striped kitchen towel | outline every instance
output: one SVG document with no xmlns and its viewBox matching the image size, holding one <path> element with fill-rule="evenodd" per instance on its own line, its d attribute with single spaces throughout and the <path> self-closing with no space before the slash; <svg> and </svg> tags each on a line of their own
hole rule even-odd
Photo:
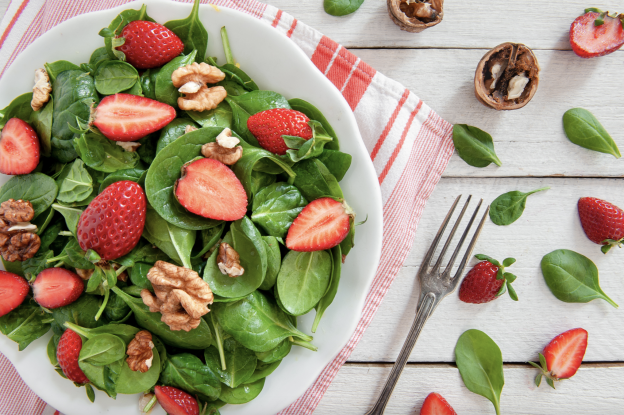
<svg viewBox="0 0 624 415">
<path fill-rule="evenodd" d="M 324 75 L 339 89 L 354 112 L 360 131 L 375 167 L 382 192 L 384 213 L 384 230 L 381 260 L 356 331 L 346 346 L 324 370 L 307 392 L 281 413 L 289 415 L 312 413 L 340 368 L 350 355 L 373 318 L 383 298 L 401 267 L 411 247 L 416 228 L 426 203 L 454 151 L 451 136 L 452 126 L 436 114 L 413 93 L 400 84 L 382 75 L 339 44 L 275 7 L 253 0 L 201 0 L 218 6 L 232 8 L 249 14 L 265 22 L 290 38 L 301 48 Z M 127 0 L 12 0 L 0 25 L 0 77 L 24 48 L 50 28 L 74 16 L 93 11 L 115 7 L 128 2 Z M 0 354 L 0 415 L 37 415 L 58 413 L 43 402 L 23 383 L 9 361 Z M 189 3 L 193 0 L 177 0 Z"/>
</svg>

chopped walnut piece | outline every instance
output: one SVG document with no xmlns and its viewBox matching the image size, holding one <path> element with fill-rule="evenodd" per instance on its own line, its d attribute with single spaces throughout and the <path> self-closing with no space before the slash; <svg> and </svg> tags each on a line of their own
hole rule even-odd
<svg viewBox="0 0 624 415">
<path fill-rule="evenodd" d="M 236 277 L 240 276 L 244 274 L 244 268 L 240 264 L 240 256 L 229 244 L 225 243 L 220 243 L 219 250 L 217 258 L 217 264 L 221 273 L 230 277 Z"/>
<path fill-rule="evenodd" d="M 209 312 L 207 305 L 212 304 L 213 294 L 208 284 L 193 270 L 178 266 L 162 261 L 157 261 L 147 274 L 147 278 L 151 281 L 154 290 L 155 296 L 147 289 L 142 289 L 141 294 L 144 304 L 148 306 L 151 312 L 162 312 L 161 320 L 169 326 L 174 331 L 182 330 L 189 331 L 199 326 L 202 316 Z"/>
<path fill-rule="evenodd" d="M 121 274 L 117 275 L 117 279 L 121 281 L 126 282 L 128 279 L 128 273 L 124 270 Z M 111 263 L 112 268 L 116 271 L 120 268 L 122 266 L 116 263 Z"/>
<path fill-rule="evenodd" d="M 38 252 L 41 242 L 39 236 L 34 233 L 37 229 L 36 225 L 31 224 L 28 222 L 34 218 L 34 210 L 30 201 L 19 200 L 10 199 L 0 204 L 0 253 L 5 260 L 10 262 L 21 261 L 32 258 Z"/>
<path fill-rule="evenodd" d="M 81 279 L 85 280 L 85 281 L 90 279 L 90 278 L 94 272 L 94 269 L 78 269 L 77 267 L 76 272 Z"/>
<path fill-rule="evenodd" d="M 152 341 L 152 336 L 150 332 L 146 330 L 139 331 L 128 345 L 126 353 L 129 357 L 125 360 L 132 371 L 137 371 L 144 373 L 148 371 L 152 365 L 154 344 Z"/>
<path fill-rule="evenodd" d="M 31 102 L 31 106 L 34 111 L 37 111 L 43 107 L 49 100 L 52 89 L 49 76 L 45 70 L 41 68 L 35 71 L 35 84 L 33 88 L 33 96 Z"/>
<path fill-rule="evenodd" d="M 224 100 L 227 95 L 226 91 L 223 87 L 219 86 L 208 88 L 207 84 L 213 84 L 221 81 L 225 78 L 225 74 L 218 68 L 207 64 L 203 62 L 199 63 L 196 62 L 177 69 L 172 73 L 172 80 L 174 87 L 179 88 L 179 92 L 185 94 L 185 97 L 178 98 L 178 106 L 183 110 L 205 111 L 216 108 L 218 104 Z"/>
<path fill-rule="evenodd" d="M 232 137 L 232 133 L 229 128 L 225 128 L 217 137 L 215 142 L 204 144 L 202 147 L 201 152 L 204 157 L 217 160 L 227 165 L 233 165 L 243 156 L 243 146 L 237 145 L 240 141 L 237 137 Z"/>
<path fill-rule="evenodd" d="M 33 233 L 27 232 L 19 233 L 6 239 L 5 243 L 0 246 L 0 253 L 5 260 L 10 262 L 19 261 L 24 261 L 31 258 L 36 254 L 40 247 L 41 242 L 39 236 Z"/>
<path fill-rule="evenodd" d="M 185 128 L 185 134 L 187 134 L 193 131 L 199 130 L 198 129 L 198 128 L 192 125 L 187 125 Z"/>
<path fill-rule="evenodd" d="M 130 142 L 116 141 L 115 143 L 126 151 L 129 152 L 135 152 L 142 144 L 138 142 Z"/>
<path fill-rule="evenodd" d="M 10 199 L 0 204 L 0 218 L 6 221 L 11 223 L 22 222 L 28 222 L 34 218 L 34 210 L 32 206 L 31 202 L 27 201 Z"/>
<path fill-rule="evenodd" d="M 222 147 L 226 148 L 231 149 L 237 146 L 241 141 L 237 138 L 232 136 L 232 130 L 226 127 L 216 138 L 216 142 Z"/>
</svg>

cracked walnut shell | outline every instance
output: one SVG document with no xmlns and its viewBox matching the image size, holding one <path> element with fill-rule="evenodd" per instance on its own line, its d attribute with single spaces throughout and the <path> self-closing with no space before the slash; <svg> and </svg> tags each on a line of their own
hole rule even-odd
<svg viewBox="0 0 624 415">
<path fill-rule="evenodd" d="M 203 62 L 199 63 L 196 62 L 177 69 L 172 74 L 172 83 L 181 93 L 185 94 L 185 97 L 178 97 L 178 107 L 183 110 L 204 111 L 216 108 L 218 104 L 224 100 L 227 95 L 226 89 L 221 86 L 217 86 L 209 88 L 206 84 L 213 84 L 221 81 L 225 78 L 225 74 L 218 68 Z"/>
<path fill-rule="evenodd" d="M 399 26 L 401 30 L 418 33 L 438 24 L 442 21 L 444 15 L 443 6 L 444 0 L 387 0 L 387 4 L 389 15 L 393 22 Z"/>
<path fill-rule="evenodd" d="M 10 199 L 0 204 L 0 253 L 5 260 L 10 262 L 21 261 L 32 258 L 36 254 L 40 247 L 41 242 L 39 236 L 32 232 L 37 230 L 37 226 L 29 223 L 34 217 L 34 210 L 30 201 L 18 200 Z"/>
<path fill-rule="evenodd" d="M 171 330 L 177 331 L 182 330 L 189 331 L 199 326 L 202 316 L 209 312 L 208 305 L 213 303 L 213 294 L 208 284 L 193 270 L 178 266 L 162 261 L 157 261 L 147 275 L 154 289 L 155 296 L 147 289 L 142 289 L 141 294 L 144 304 L 148 306 L 151 312 L 162 312 L 161 320 L 169 326 Z"/>
<path fill-rule="evenodd" d="M 224 242 L 220 244 L 217 259 L 217 263 L 218 267 L 222 274 L 227 275 L 230 277 L 237 277 L 243 275 L 245 270 L 240 264 L 240 257 L 238 253 L 227 243 Z"/>
<path fill-rule="evenodd" d="M 35 71 L 35 84 L 33 88 L 33 94 L 31 102 L 31 106 L 33 111 L 37 111 L 41 109 L 49 100 L 52 89 L 49 76 L 45 69 L 40 68 Z"/>
<path fill-rule="evenodd" d="M 152 336 L 150 332 L 146 330 L 140 330 L 135 336 L 128 345 L 126 353 L 128 357 L 126 361 L 130 370 L 145 373 L 151 368 L 154 355 L 152 349 L 155 347 L 152 341 Z"/>
<path fill-rule="evenodd" d="M 476 70 L 474 82 L 476 98 L 483 104 L 497 110 L 515 110 L 523 107 L 532 99 L 536 92 L 539 84 L 539 65 L 537 59 L 531 50 L 523 44 L 504 43 L 490 50 L 481 60 Z"/>
</svg>

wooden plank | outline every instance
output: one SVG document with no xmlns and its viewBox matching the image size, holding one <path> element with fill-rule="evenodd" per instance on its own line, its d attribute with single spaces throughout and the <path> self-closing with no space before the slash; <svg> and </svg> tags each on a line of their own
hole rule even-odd
<svg viewBox="0 0 624 415">
<path fill-rule="evenodd" d="M 402 31 L 390 20 L 385 0 L 366 0 L 358 11 L 348 16 L 340 17 L 331 16 L 324 12 L 321 1 L 294 2 L 290 0 L 267 0 L 267 2 L 291 14 L 300 20 L 347 47 L 416 48 L 491 48 L 501 43 L 511 41 L 525 43 L 531 47 L 539 49 L 570 49 L 568 37 L 570 25 L 588 6 L 587 2 L 582 0 L 553 0 L 549 2 L 531 1 L 510 1 L 482 0 L 477 4 L 460 0 L 445 0 L 444 20 L 436 26 L 417 34 Z M 598 4 L 601 8 L 621 11 L 621 3 L 615 0 L 607 0 Z"/>
<path fill-rule="evenodd" d="M 538 389 L 532 381 L 538 370 L 525 366 L 505 366 L 504 368 L 505 384 L 501 397 L 501 412 L 506 415 L 521 414 L 543 415 L 558 414 L 570 414 L 601 415 L 609 413 L 621 413 L 624 402 L 624 383 L 620 381 L 624 376 L 624 367 L 618 366 L 599 368 L 582 367 L 573 378 L 556 383 L 557 390 L 553 390 L 544 383 Z M 458 414 L 494 414 L 493 406 L 487 399 L 471 392 L 464 386 L 457 369 L 449 365 L 408 365 L 405 369 L 384 414 L 418 414 L 425 398 L 429 393 L 434 391 L 444 396 Z M 332 414 L 351 415 L 359 415 L 367 412 L 371 408 L 391 369 L 391 365 L 345 365 L 340 371 L 314 413 L 320 415 Z"/>
<path fill-rule="evenodd" d="M 504 164 L 499 168 L 493 164 L 481 169 L 469 166 L 455 154 L 443 175 L 460 177 L 545 176 L 555 175 L 574 176 L 624 176 L 622 161 L 608 155 L 587 150 L 573 144 L 564 135 L 561 116 L 570 108 L 583 107 L 595 114 L 622 150 L 624 150 L 624 103 L 616 93 L 610 93 L 599 85 L 618 82 L 621 78 L 624 65 L 624 52 L 594 60 L 582 60 L 571 52 L 549 51 L 536 51 L 542 69 L 538 92 L 531 102 L 521 110 L 498 112 L 484 106 L 475 98 L 473 82 L 475 69 L 486 50 L 353 50 L 358 56 L 384 74 L 408 87 L 449 122 L 474 125 L 490 133 L 494 137 L 496 153 Z"/>
<path fill-rule="evenodd" d="M 371 324 L 351 356 L 349 361 L 368 362 L 386 362 L 395 360 L 412 323 L 420 290 L 416 275 L 422 259 L 450 206 L 458 194 L 473 194 L 475 198 L 483 198 L 488 204 L 499 195 L 512 190 L 527 191 L 550 185 L 550 190 L 530 196 L 524 216 L 510 226 L 498 227 L 488 219 L 474 252 L 489 255 L 502 261 L 506 257 L 514 257 L 518 261 L 508 270 L 519 277 L 514 284 L 519 297 L 519 302 L 513 302 L 507 295 L 488 304 L 476 305 L 459 302 L 458 290 L 443 300 L 426 325 L 409 361 L 428 362 L 454 362 L 454 347 L 459 336 L 466 330 L 474 328 L 482 330 L 489 334 L 501 348 L 505 362 L 523 362 L 537 358 L 537 353 L 556 335 L 571 328 L 582 327 L 589 331 L 589 344 L 585 361 L 624 361 L 624 335 L 621 312 L 602 300 L 595 300 L 587 304 L 568 304 L 556 299 L 545 284 L 540 267 L 542 256 L 556 249 L 571 249 L 588 257 L 598 266 L 602 289 L 617 303 L 624 307 L 624 281 L 621 277 L 623 251 L 616 248 L 606 256 L 601 253 L 598 246 L 587 239 L 581 227 L 576 206 L 579 197 L 592 196 L 608 200 L 617 205 L 624 206 L 624 181 L 612 179 L 565 179 L 561 178 L 539 179 L 454 179 L 442 178 L 427 205 L 415 236 L 415 243 L 402 269 L 390 289 Z M 465 272 L 477 261 L 473 259 Z"/>
</svg>

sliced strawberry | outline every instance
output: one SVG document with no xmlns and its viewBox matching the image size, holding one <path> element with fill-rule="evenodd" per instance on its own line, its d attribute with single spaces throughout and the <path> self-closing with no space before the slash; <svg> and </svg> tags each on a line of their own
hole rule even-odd
<svg viewBox="0 0 624 415">
<path fill-rule="evenodd" d="M 246 193 L 240 181 L 232 171 L 225 164 L 213 159 L 203 158 L 185 165 L 182 169 L 182 177 L 176 182 L 175 195 L 180 204 L 192 213 L 211 219 L 231 221 L 240 219 L 246 214 L 248 202 Z"/>
<path fill-rule="evenodd" d="M 68 305 L 76 301 L 84 290 L 84 281 L 75 273 L 63 268 L 48 268 L 38 274 L 33 284 L 33 295 L 36 302 L 45 308 L 52 309 Z"/>
<path fill-rule="evenodd" d="M 581 364 L 587 348 L 588 332 L 581 328 L 576 328 L 565 332 L 557 336 L 544 348 L 543 353 L 546 360 L 548 370 L 555 379 L 564 379 L 572 377 L 577 371 Z"/>
<path fill-rule="evenodd" d="M 30 125 L 18 118 L 11 118 L 6 124 L 2 130 L 0 137 L 0 173 L 9 175 L 28 174 L 32 172 L 38 165 L 40 156 L 40 145 L 38 135 Z"/>
<path fill-rule="evenodd" d="M 199 415 L 199 407 L 197 401 L 189 394 L 177 388 L 169 386 L 155 386 L 155 394 L 158 401 L 164 410 L 170 415 Z"/>
<path fill-rule="evenodd" d="M 624 15 L 621 15 L 616 18 L 596 12 L 588 12 L 576 19 L 572 24 L 570 30 L 570 41 L 573 51 L 579 56 L 583 58 L 591 58 L 601 56 L 612 53 L 621 48 L 624 43 L 624 25 L 622 22 Z M 596 26 L 596 20 L 601 18 L 605 23 Z"/>
<path fill-rule="evenodd" d="M 303 252 L 315 251 L 328 249 L 338 245 L 345 239 L 349 232 L 350 228 L 350 224 L 354 216 L 352 211 L 346 203 L 342 203 L 330 198 L 325 197 L 310 202 L 299 214 L 295 219 L 289 229 L 286 240 L 286 246 L 291 250 Z"/>
<path fill-rule="evenodd" d="M 269 151 L 275 154 L 282 155 L 286 154 L 288 147 L 282 137 L 283 135 L 296 136 L 308 140 L 313 137 L 313 132 L 308 123 L 310 120 L 306 115 L 296 110 L 280 108 L 263 111 L 255 114 L 250 117 L 247 122 L 248 129 L 257 140 L 260 146 Z"/>
<path fill-rule="evenodd" d="M 426 398 L 420 411 L 420 415 L 457 415 L 456 413 L 449 403 L 440 395 L 438 393 L 432 392 Z"/>
<path fill-rule="evenodd" d="M 114 141 L 134 141 L 144 137 L 164 127 L 175 118 L 176 112 L 173 107 L 155 100 L 130 94 L 121 93 L 104 97 L 95 110 L 93 123 L 101 132 L 105 136 Z"/>
<path fill-rule="evenodd" d="M 29 291 L 29 286 L 27 281 L 23 277 L 9 272 L 0 270 L 0 317 L 4 316 L 19 306 L 23 302 Z"/>
<path fill-rule="evenodd" d="M 57 347 L 56 356 L 60 367 L 67 378 L 72 381 L 81 384 L 89 383 L 89 380 L 79 366 L 78 361 L 79 356 L 82 346 L 82 340 L 80 336 L 70 329 L 67 328 L 59 340 Z"/>
<path fill-rule="evenodd" d="M 127 62 L 139 69 L 146 69 L 159 67 L 170 61 L 182 53 L 184 49 L 184 44 L 177 35 L 163 25 L 157 23 L 146 21 L 132 21 L 126 25 L 122 31 L 121 35 L 125 40 L 124 44 L 117 49 L 125 54 Z"/>
</svg>

